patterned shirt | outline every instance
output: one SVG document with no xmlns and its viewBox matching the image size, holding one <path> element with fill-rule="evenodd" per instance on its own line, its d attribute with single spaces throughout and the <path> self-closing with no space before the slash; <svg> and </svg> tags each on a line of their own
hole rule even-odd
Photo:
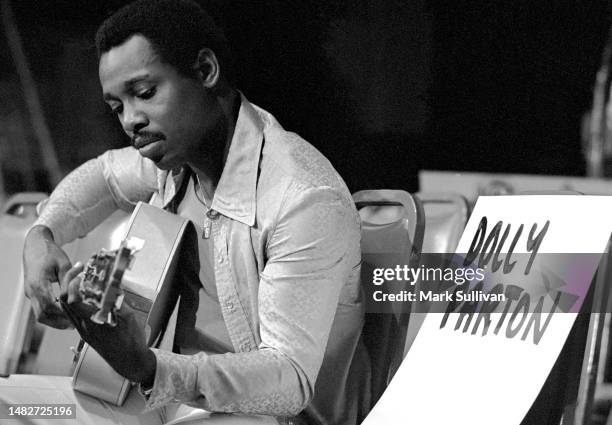
<svg viewBox="0 0 612 425">
<path fill-rule="evenodd" d="M 356 423 L 359 395 L 366 379 L 362 366 L 367 360 L 360 337 L 364 313 L 359 284 L 360 268 L 360 222 L 349 191 L 329 162 L 312 146 L 295 134 L 284 130 L 272 116 L 243 98 L 226 162 L 212 200 L 212 227 L 214 274 L 220 308 L 234 349 L 234 353 L 185 355 L 156 350 L 157 367 L 153 390 L 147 404 L 152 408 L 178 401 L 218 412 L 239 412 L 287 417 L 299 414 L 312 423 L 337 424 Z M 162 171 L 131 147 L 108 152 L 76 169 L 52 194 L 37 223 L 49 226 L 59 244 L 85 234 L 118 207 L 129 210 L 139 201 L 147 200 L 154 194 L 158 207 L 170 204 L 179 189 L 186 170 Z"/>
</svg>

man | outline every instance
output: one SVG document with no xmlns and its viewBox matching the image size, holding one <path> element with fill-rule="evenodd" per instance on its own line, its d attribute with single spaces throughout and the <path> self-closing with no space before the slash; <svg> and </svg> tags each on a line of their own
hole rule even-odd
<svg viewBox="0 0 612 425">
<path fill-rule="evenodd" d="M 76 169 L 57 187 L 28 236 L 24 248 L 25 289 L 40 322 L 63 329 L 73 323 L 79 332 L 121 375 L 139 384 L 150 409 L 178 402 L 202 407 L 210 411 L 268 415 L 305 423 L 343 424 L 356 423 L 360 401 L 359 389 L 365 384 L 367 357 L 359 340 L 363 319 L 359 282 L 359 219 L 346 186 L 326 159 L 307 142 L 283 129 L 270 114 L 253 105 L 232 86 L 231 65 L 224 38 L 206 14 L 196 4 L 186 0 L 140 0 L 125 7 L 102 24 L 96 37 L 99 56 L 99 74 L 104 98 L 132 142 L 133 147 L 108 152 Z M 183 288 L 175 341 L 181 348 L 181 354 L 149 349 L 127 306 L 121 307 L 119 325 L 113 328 L 90 322 L 91 309 L 82 303 L 77 286 L 81 265 L 72 266 L 59 246 L 88 232 L 118 207 L 129 210 L 139 201 L 147 201 L 153 196 L 152 203 L 192 219 L 198 231 L 199 276 Z M 67 316 L 51 293 L 51 283 L 61 281 Z"/>
</svg>

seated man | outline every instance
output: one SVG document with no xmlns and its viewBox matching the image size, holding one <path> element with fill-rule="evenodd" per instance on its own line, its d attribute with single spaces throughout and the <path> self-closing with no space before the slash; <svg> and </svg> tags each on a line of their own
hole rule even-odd
<svg viewBox="0 0 612 425">
<path fill-rule="evenodd" d="M 360 266 L 360 221 L 346 186 L 327 160 L 312 146 L 293 133 L 285 131 L 271 114 L 249 103 L 232 85 L 231 66 L 225 39 L 202 9 L 190 0 L 139 0 L 121 9 L 102 24 L 96 36 L 103 97 L 132 141 L 132 147 L 109 151 L 77 168 L 59 184 L 27 237 L 24 249 L 25 289 L 40 322 L 63 329 L 71 323 L 51 292 L 51 283 L 59 280 L 76 329 L 119 373 L 138 384 L 150 409 L 179 402 L 201 407 L 209 411 L 267 415 L 297 423 L 354 424 L 358 419 L 363 383 L 367 381 L 367 356 L 359 340 L 364 316 L 359 284 Z M 75 287 L 82 265 L 72 266 L 59 246 L 89 231 L 118 208 L 131 210 L 138 201 L 147 201 L 153 196 L 152 203 L 192 220 L 198 231 L 199 276 L 183 288 L 175 343 L 180 346 L 180 354 L 150 349 L 145 345 L 143 332 L 129 320 L 129 310 L 116 328 L 92 323 Z"/>
</svg>

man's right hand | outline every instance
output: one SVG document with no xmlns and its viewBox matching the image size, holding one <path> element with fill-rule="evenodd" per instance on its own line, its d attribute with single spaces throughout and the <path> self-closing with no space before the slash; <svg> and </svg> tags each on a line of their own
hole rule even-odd
<svg viewBox="0 0 612 425">
<path fill-rule="evenodd" d="M 36 317 L 39 322 L 60 329 L 72 327 L 71 322 L 61 308 L 52 288 L 52 284 L 62 282 L 65 274 L 71 267 L 71 262 L 66 254 L 54 241 L 52 232 L 45 226 L 37 225 L 30 230 L 25 239 L 23 254 L 23 261 L 25 294 L 30 299 Z"/>
</svg>

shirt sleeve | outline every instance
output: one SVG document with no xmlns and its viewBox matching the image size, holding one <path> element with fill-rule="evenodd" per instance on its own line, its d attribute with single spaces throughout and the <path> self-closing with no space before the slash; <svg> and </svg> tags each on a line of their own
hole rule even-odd
<svg viewBox="0 0 612 425">
<path fill-rule="evenodd" d="M 267 247 L 268 260 L 260 276 L 258 301 L 261 343 L 256 350 L 248 352 L 208 355 L 204 352 L 189 356 L 157 351 L 157 368 L 154 386 L 147 405 L 152 408 L 174 401 L 189 402 L 211 411 L 288 416 L 296 415 L 308 405 L 313 395 L 315 382 L 322 362 L 341 290 L 358 258 L 360 233 L 357 214 L 349 197 L 335 189 L 303 187 L 294 184 L 290 189 Z"/>
<path fill-rule="evenodd" d="M 61 181 L 46 201 L 39 208 L 40 215 L 34 225 L 45 225 L 51 230 L 57 243 L 62 245 L 85 235 L 118 208 L 131 210 L 137 202 L 148 200 L 157 186 L 156 168 L 154 163 L 141 157 L 135 149 L 129 148 L 108 151 L 98 157 L 86 162 L 74 170 Z"/>
</svg>

